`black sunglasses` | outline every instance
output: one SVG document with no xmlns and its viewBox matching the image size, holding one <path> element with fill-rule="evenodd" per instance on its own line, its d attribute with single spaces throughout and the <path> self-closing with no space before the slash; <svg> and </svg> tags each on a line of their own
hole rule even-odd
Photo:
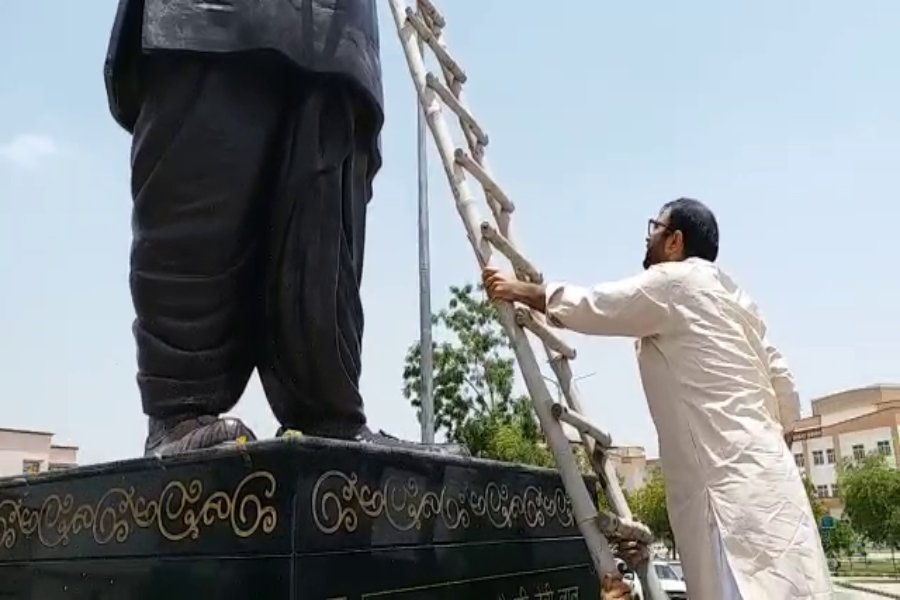
<svg viewBox="0 0 900 600">
<path fill-rule="evenodd" d="M 653 235 L 658 229 L 662 229 L 667 231 L 673 234 L 675 230 L 669 226 L 655 219 L 651 218 L 652 219 L 648 219 L 648 223 L 647 236 L 649 237 Z"/>
</svg>

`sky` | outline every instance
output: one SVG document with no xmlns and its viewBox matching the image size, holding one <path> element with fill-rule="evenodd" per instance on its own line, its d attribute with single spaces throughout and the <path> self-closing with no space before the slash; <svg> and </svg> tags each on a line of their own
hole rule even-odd
<svg viewBox="0 0 900 600">
<path fill-rule="evenodd" d="M 497 178 L 516 204 L 517 238 L 548 279 L 587 284 L 628 276 L 640 269 L 647 221 L 664 202 L 682 196 L 699 197 L 717 212 L 722 236 L 720 263 L 757 299 L 773 338 L 794 369 L 806 412 L 811 398 L 852 387 L 900 381 L 900 278 L 897 233 L 900 222 L 900 35 L 900 4 L 896 0 L 692 1 L 647 3 L 570 0 L 539 11 L 535 2 L 443 0 L 448 45 L 468 73 L 467 100 L 491 139 L 488 155 Z M 146 426 L 136 386 L 128 262 L 130 240 L 129 139 L 108 113 L 101 69 L 117 0 L 22 2 L 0 1 L 0 386 L 3 396 L 0 426 L 55 431 L 57 443 L 79 444 L 83 463 L 134 457 L 142 452 Z M 416 99 L 386 1 L 379 2 L 386 111 L 383 145 L 385 160 L 370 207 L 363 295 L 366 316 L 362 388 L 372 426 L 413 440 L 419 437 L 417 418 L 400 392 L 404 351 L 418 337 L 418 280 L 416 188 Z M 658 447 L 629 341 L 568 336 L 580 353 L 574 365 L 589 416 L 622 444 L 641 444 L 654 456 Z M 443 307 L 449 286 L 475 280 L 479 274 L 436 154 L 431 147 L 430 183 L 433 308 Z M 274 434 L 276 425 L 255 378 L 235 412 L 265 438 Z"/>
</svg>

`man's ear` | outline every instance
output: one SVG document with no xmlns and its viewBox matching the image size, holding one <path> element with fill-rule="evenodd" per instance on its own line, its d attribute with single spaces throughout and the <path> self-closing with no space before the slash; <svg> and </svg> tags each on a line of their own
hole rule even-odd
<svg viewBox="0 0 900 600">
<path fill-rule="evenodd" d="M 669 237 L 666 244 L 667 253 L 671 256 L 679 256 L 683 254 L 684 246 L 683 233 L 679 230 L 675 230 Z"/>
</svg>

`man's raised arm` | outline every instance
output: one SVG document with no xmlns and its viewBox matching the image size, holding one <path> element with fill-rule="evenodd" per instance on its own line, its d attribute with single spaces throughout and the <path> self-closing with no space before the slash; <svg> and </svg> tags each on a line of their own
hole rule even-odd
<svg viewBox="0 0 900 600">
<path fill-rule="evenodd" d="M 781 353 L 766 339 L 764 343 L 768 359 L 769 376 L 777 398 L 779 413 L 778 418 L 786 435 L 790 435 L 796 423 L 800 418 L 800 403 L 793 375 Z"/>
<path fill-rule="evenodd" d="M 670 301 L 670 277 L 663 268 L 653 267 L 631 278 L 587 288 L 558 283 L 542 285 L 520 282 L 493 269 L 486 269 L 484 275 L 485 288 L 492 299 L 519 302 L 546 313 L 552 325 L 589 335 L 630 337 L 641 338 L 662 333 L 668 325 L 671 316 Z"/>
</svg>

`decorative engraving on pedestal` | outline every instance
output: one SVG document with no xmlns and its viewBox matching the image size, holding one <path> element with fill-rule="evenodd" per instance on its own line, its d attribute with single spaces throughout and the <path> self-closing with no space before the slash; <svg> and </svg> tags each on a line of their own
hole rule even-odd
<svg viewBox="0 0 900 600">
<path fill-rule="evenodd" d="M 532 529 L 542 528 L 552 520 L 564 527 L 571 527 L 574 523 L 570 502 L 563 489 L 558 487 L 548 493 L 538 486 L 529 485 L 520 493 L 511 493 L 507 485 L 490 482 L 480 491 L 464 484 L 454 490 L 445 486 L 438 492 L 420 490 L 419 484 L 412 478 L 405 480 L 389 476 L 380 487 L 361 484 L 357 473 L 332 470 L 321 475 L 313 488 L 311 508 L 315 525 L 322 533 L 333 534 L 339 531 L 355 532 L 361 517 L 383 518 L 398 531 L 419 529 L 430 520 L 439 518 L 449 530 L 470 528 L 473 518 L 479 518 L 497 529 L 505 529 L 523 525 Z"/>
<path fill-rule="evenodd" d="M 164 538 L 172 542 L 198 539 L 204 529 L 222 521 L 229 525 L 233 534 L 240 538 L 248 538 L 258 533 L 271 534 L 278 523 L 277 509 L 265 501 L 273 499 L 277 486 L 275 476 L 266 471 L 257 471 L 248 475 L 230 491 L 219 490 L 205 495 L 203 482 L 196 478 L 186 483 L 177 480 L 168 482 L 156 497 L 141 496 L 133 487 L 110 488 L 94 503 L 77 502 L 72 494 L 53 494 L 46 497 L 39 507 L 29 507 L 24 500 L 0 499 L 0 552 L 13 549 L 24 540 L 36 537 L 43 546 L 50 548 L 68 545 L 76 536 L 83 535 L 98 544 L 126 543 L 136 529 L 154 529 Z M 251 484 L 264 486 L 261 492 L 248 489 Z"/>
<path fill-rule="evenodd" d="M 555 596 L 555 591 L 549 583 L 547 583 L 540 587 L 539 587 L 534 596 L 534 600 L 554 600 Z"/>
<path fill-rule="evenodd" d="M 530 596 L 524 587 L 519 587 L 517 594 L 510 600 L 530 600 Z M 504 594 L 500 594 L 499 600 L 506 600 Z"/>
<path fill-rule="evenodd" d="M 579 564 L 575 564 L 541 569 L 498 573 L 480 577 L 441 581 L 407 587 L 374 590 L 361 593 L 358 597 L 354 596 L 352 600 L 370 600 L 394 598 L 411 600 L 421 598 L 423 594 L 439 589 L 449 589 L 468 584 L 478 587 L 489 582 L 504 581 L 500 584 L 508 590 L 514 590 L 509 597 L 503 592 L 496 596 L 496 600 L 579 600 L 580 585 L 569 585 L 571 579 L 567 577 L 563 587 L 556 589 L 549 582 L 534 586 L 520 582 L 524 579 L 531 579 L 545 577 L 551 573 L 578 572 L 591 572 L 593 566 L 588 562 Z M 348 596 L 330 598 L 327 600 L 348 600 Z M 457 597 L 472 597 L 461 592 Z M 482 591 L 477 597 L 485 597 Z M 528 592 L 531 588 L 534 593 Z M 496 591 L 496 585 L 492 586 Z"/>
<path fill-rule="evenodd" d="M 508 600 L 579 600 L 579 586 L 573 586 L 565 587 L 557 590 L 547 583 L 537 589 L 534 595 L 530 595 L 524 587 L 520 587 L 516 595 Z M 504 594 L 500 594 L 497 600 L 507 600 Z"/>
<path fill-rule="evenodd" d="M 579 586 L 569 586 L 571 587 L 560 588 L 557 593 L 557 600 L 579 600 Z"/>
</svg>

